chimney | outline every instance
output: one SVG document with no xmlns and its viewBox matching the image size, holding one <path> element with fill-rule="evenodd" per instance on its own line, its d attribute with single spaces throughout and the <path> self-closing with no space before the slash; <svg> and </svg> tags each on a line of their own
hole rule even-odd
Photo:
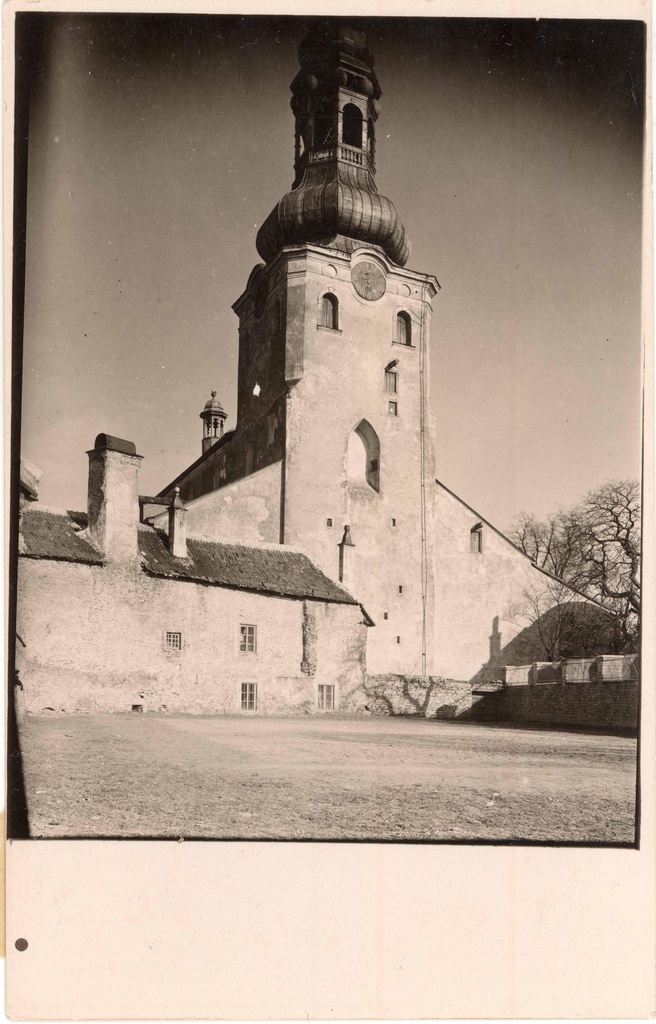
<svg viewBox="0 0 656 1024">
<path fill-rule="evenodd" d="M 88 451 L 89 461 L 88 496 L 88 537 L 102 552 L 108 562 L 125 562 L 136 560 L 138 556 L 138 534 L 139 512 L 138 475 L 141 456 L 137 455 L 135 445 L 131 442 L 105 434 L 98 434 L 92 450 Z"/>
<path fill-rule="evenodd" d="M 350 526 L 345 524 L 343 537 L 339 544 L 339 581 L 348 586 L 352 584 L 353 560 L 353 550 L 355 546 L 350 533 Z"/>
<path fill-rule="evenodd" d="M 180 488 L 175 486 L 174 497 L 168 509 L 168 544 L 172 555 L 177 558 L 187 558 L 186 525 L 185 521 L 187 510 L 180 497 Z"/>
</svg>

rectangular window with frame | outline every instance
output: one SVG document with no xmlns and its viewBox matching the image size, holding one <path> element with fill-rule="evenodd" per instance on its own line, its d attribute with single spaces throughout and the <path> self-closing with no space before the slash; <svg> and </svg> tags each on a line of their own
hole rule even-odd
<svg viewBox="0 0 656 1024">
<path fill-rule="evenodd" d="M 335 702 L 335 686 L 331 684 L 318 684 L 318 706 L 320 710 L 329 711 L 334 710 Z"/>
<path fill-rule="evenodd" d="M 398 373 L 392 370 L 385 370 L 385 392 L 392 394 L 397 394 L 398 390 Z"/>
<path fill-rule="evenodd" d="M 182 651 L 182 636 L 181 632 L 169 631 L 165 631 L 165 647 L 167 650 L 178 651 Z"/>
<path fill-rule="evenodd" d="M 244 711 L 253 711 L 257 710 L 257 683 L 253 682 L 246 682 L 241 684 L 241 709 Z"/>
<path fill-rule="evenodd" d="M 473 528 L 470 533 L 470 553 L 482 553 L 482 529 L 478 528 Z"/>
<path fill-rule="evenodd" d="M 398 403 L 395 401 L 388 401 L 388 415 L 396 417 L 398 414 Z"/>
<path fill-rule="evenodd" d="M 257 626 L 249 624 L 240 624 L 240 652 L 245 653 L 257 653 Z"/>
</svg>

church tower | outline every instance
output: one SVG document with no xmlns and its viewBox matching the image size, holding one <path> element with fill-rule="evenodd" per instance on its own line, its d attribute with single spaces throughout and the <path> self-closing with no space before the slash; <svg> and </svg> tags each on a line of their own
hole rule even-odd
<svg viewBox="0 0 656 1024">
<path fill-rule="evenodd" d="M 434 277 L 405 269 L 411 246 L 393 203 L 378 192 L 375 182 L 376 132 L 381 96 L 372 54 L 361 31 L 332 20 L 311 33 L 299 47 L 300 69 L 291 86 L 295 131 L 294 178 L 291 190 L 283 196 L 259 229 L 256 245 L 263 262 L 252 271 L 246 289 L 233 307 L 239 319 L 239 371 L 237 427 L 218 441 L 178 482 L 185 502 L 211 492 L 217 525 L 222 518 L 221 492 L 228 494 L 232 516 L 242 495 L 245 518 L 257 507 L 259 538 L 304 548 L 331 577 L 342 581 L 362 603 L 376 625 L 368 634 L 367 659 L 369 673 L 430 674 L 432 664 L 433 606 L 432 536 L 434 489 L 434 453 L 428 395 L 431 302 L 440 287 Z"/>
</svg>

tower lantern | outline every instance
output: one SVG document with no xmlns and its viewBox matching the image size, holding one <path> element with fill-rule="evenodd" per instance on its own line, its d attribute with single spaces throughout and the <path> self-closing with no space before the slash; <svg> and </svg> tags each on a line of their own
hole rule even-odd
<svg viewBox="0 0 656 1024">
<path fill-rule="evenodd" d="M 404 266 L 410 254 L 410 245 L 403 225 L 392 202 L 378 192 L 375 182 L 375 125 L 379 114 L 381 91 L 374 69 L 374 59 L 363 32 L 349 24 L 331 22 L 312 31 L 301 44 L 298 52 L 300 69 L 291 86 L 291 105 L 295 120 L 295 174 L 292 190 L 283 196 L 259 230 L 256 242 L 259 255 L 268 263 L 287 245 L 309 243 L 328 246 L 350 253 L 359 247 L 378 249 L 397 266 Z"/>
<path fill-rule="evenodd" d="M 210 398 L 206 403 L 200 417 L 203 421 L 203 428 L 202 449 L 203 453 L 213 446 L 222 438 L 224 431 L 224 426 L 227 415 L 221 404 L 216 397 L 217 392 L 213 390 Z"/>
</svg>

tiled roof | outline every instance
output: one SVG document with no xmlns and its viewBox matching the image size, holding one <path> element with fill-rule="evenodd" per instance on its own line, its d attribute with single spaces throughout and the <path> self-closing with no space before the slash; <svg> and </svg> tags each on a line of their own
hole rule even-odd
<svg viewBox="0 0 656 1024">
<path fill-rule="evenodd" d="M 86 517 L 83 513 L 50 511 L 42 508 L 27 507 L 21 515 L 21 554 L 32 557 L 96 564 L 102 564 L 103 560 L 101 554 L 87 541 L 79 535 L 79 529 L 86 525 Z"/>
<path fill-rule="evenodd" d="M 305 554 L 284 548 L 262 548 L 236 544 L 220 543 L 188 538 L 187 543 L 188 558 L 184 560 L 174 558 L 168 548 L 164 534 L 156 529 L 142 527 L 139 532 L 139 544 L 144 568 L 154 575 L 193 580 L 292 597 L 302 597 L 337 603 L 359 604 L 353 597 L 330 579 Z"/>
<path fill-rule="evenodd" d="M 138 535 L 143 570 L 155 576 L 190 580 L 298 598 L 312 598 L 323 601 L 356 605 L 360 603 L 328 577 L 305 555 L 292 549 L 260 547 L 214 542 L 189 538 L 187 543 L 188 559 L 174 558 L 168 548 L 165 533 L 148 526 L 140 525 Z M 82 513 L 68 513 L 27 507 L 21 517 L 22 546 L 21 554 L 29 557 L 102 564 L 104 560 L 97 550 L 79 535 L 79 529 L 86 526 L 86 515 Z"/>
</svg>

